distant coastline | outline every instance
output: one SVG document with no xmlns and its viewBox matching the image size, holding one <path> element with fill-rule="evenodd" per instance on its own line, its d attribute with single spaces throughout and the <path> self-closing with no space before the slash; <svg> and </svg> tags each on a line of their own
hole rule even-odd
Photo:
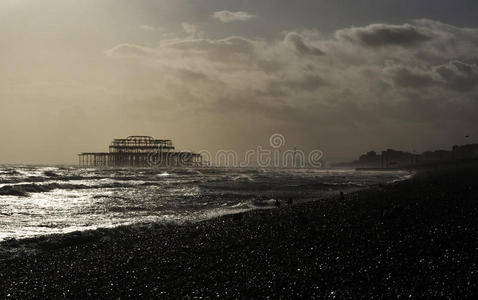
<svg viewBox="0 0 478 300">
<path fill-rule="evenodd" d="M 478 160 L 478 144 L 469 144 L 460 146 L 453 146 L 451 151 L 444 150 L 428 151 L 418 154 L 390 149 L 383 151 L 379 154 L 374 151 L 370 151 L 365 154 L 361 155 L 359 159 L 351 162 L 334 163 L 332 167 L 354 168 L 360 170 L 407 170 L 428 169 L 446 167 L 453 165 L 465 165 Z"/>
</svg>

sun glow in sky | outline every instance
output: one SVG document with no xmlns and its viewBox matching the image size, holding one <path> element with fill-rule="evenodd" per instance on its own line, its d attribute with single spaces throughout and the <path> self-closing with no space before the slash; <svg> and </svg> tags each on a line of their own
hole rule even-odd
<svg viewBox="0 0 478 300">
<path fill-rule="evenodd" d="M 2 0 L 0 6 L 0 163 L 75 163 L 77 153 L 85 151 L 104 151 L 112 138 L 138 134 L 173 139 L 181 149 L 200 150 L 233 149 L 243 151 L 267 144 L 270 134 L 280 132 L 287 138 L 287 146 L 323 150 L 327 159 L 350 159 L 365 151 L 394 147 L 405 151 L 445 148 L 464 142 L 463 135 L 478 136 L 478 21 L 475 15 L 478 5 L 477 1 L 403 0 L 315 1 L 182 0 L 178 1 L 75 0 Z"/>
</svg>

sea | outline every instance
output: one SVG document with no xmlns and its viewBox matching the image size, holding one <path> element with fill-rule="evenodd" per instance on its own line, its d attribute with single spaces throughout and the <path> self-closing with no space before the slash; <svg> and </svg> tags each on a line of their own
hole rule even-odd
<svg viewBox="0 0 478 300">
<path fill-rule="evenodd" d="M 346 169 L 312 169 L 222 168 L 136 169 L 129 168 L 113 169 L 82 168 L 71 166 L 49 166 L 9 165 L 0 167 L 0 241 L 28 238 L 37 236 L 120 226 L 125 225 L 156 222 L 180 224 L 186 222 L 195 222 L 223 215 L 237 213 L 257 209 L 273 209 L 278 201 L 283 207 L 289 202 L 297 203 L 331 198 L 330 202 L 341 192 L 350 192 L 376 185 L 406 179 L 411 173 L 404 171 L 361 171 Z"/>
</svg>

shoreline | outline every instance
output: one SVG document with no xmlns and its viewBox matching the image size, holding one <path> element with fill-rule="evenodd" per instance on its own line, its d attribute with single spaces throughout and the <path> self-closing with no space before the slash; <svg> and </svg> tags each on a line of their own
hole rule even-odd
<svg viewBox="0 0 478 300">
<path fill-rule="evenodd" d="M 274 209 L 278 208 L 271 202 L 276 199 L 271 197 L 268 201 L 262 202 L 252 203 L 253 207 L 246 209 L 240 209 L 226 213 L 216 214 L 212 211 L 204 214 L 211 214 L 215 216 L 203 219 L 167 221 L 163 222 L 159 221 L 143 222 L 134 223 L 101 227 L 57 233 L 43 234 L 27 237 L 18 238 L 12 237 L 0 240 L 0 261 L 3 259 L 9 259 L 5 253 L 19 248 L 27 251 L 34 252 L 41 249 L 34 245 L 39 242 L 43 245 L 46 243 L 61 243 L 62 240 L 69 240 L 77 238 L 79 241 L 83 238 L 90 239 L 94 236 L 101 237 L 111 231 L 115 231 L 117 228 L 123 231 L 129 228 L 137 228 L 144 229 L 165 226 L 165 227 L 176 226 L 181 226 L 203 222 L 205 222 L 226 216 L 231 216 L 256 211 Z M 340 193 L 343 192 L 344 196 L 376 188 L 381 186 L 393 184 L 404 181 L 410 180 L 417 173 L 409 170 L 408 174 L 398 179 L 365 187 L 352 187 L 342 190 L 324 191 L 322 197 L 310 199 L 300 199 L 295 201 L 292 205 L 296 205 L 318 201 L 329 201 L 340 200 Z M 290 207 L 291 205 L 286 203 L 286 200 L 278 197 L 282 206 Z"/>
<path fill-rule="evenodd" d="M 23 236 L 7 236 L 0 239 L 0 260 L 7 258 L 6 252 L 10 249 L 9 245 L 17 245 L 22 244 L 33 245 L 35 240 L 57 239 L 61 240 L 63 235 L 69 235 L 82 236 L 81 232 L 86 232 L 90 235 L 96 235 L 94 231 L 99 230 L 100 232 L 109 229 L 113 229 L 117 227 L 138 226 L 146 226 L 151 223 L 171 225 L 180 225 L 184 223 L 194 223 L 208 220 L 225 215 L 231 215 L 254 210 L 272 209 L 276 208 L 273 202 L 277 199 L 284 205 L 288 205 L 287 201 L 290 197 L 282 197 L 278 195 L 272 195 L 268 196 L 262 195 L 246 204 L 250 207 L 239 209 L 234 209 L 230 208 L 230 211 L 224 211 L 220 208 L 213 209 L 208 211 L 201 212 L 182 218 L 178 218 L 168 221 L 159 219 L 154 221 L 135 222 L 133 221 L 121 224 L 108 224 L 96 226 L 90 226 L 83 228 L 79 227 L 61 232 L 55 231 Z M 313 197 L 306 197 L 294 199 L 294 204 L 328 199 L 332 201 L 342 192 L 346 195 L 347 194 L 369 189 L 379 185 L 389 184 L 410 179 L 415 173 L 407 170 L 406 174 L 397 179 L 391 180 L 387 182 L 376 183 L 369 185 L 350 185 L 346 184 L 340 189 L 325 189 Z M 74 185 L 68 183 L 64 184 L 59 184 L 55 182 L 44 185 L 37 185 L 33 182 L 28 182 L 11 185 L 5 184 L 6 187 L 26 193 L 21 187 L 29 187 L 28 192 L 32 192 L 36 188 L 41 192 L 54 190 L 60 186 L 70 187 L 74 186 L 78 189 L 82 189 L 87 186 L 79 184 L 79 188 Z M 15 193 L 9 193 L 8 195 L 18 195 Z"/>
<path fill-rule="evenodd" d="M 227 217 L 234 217 L 235 215 L 246 214 L 255 211 L 266 211 L 268 210 L 281 209 L 270 203 L 276 199 L 272 198 L 262 204 L 256 203 L 254 208 L 242 209 L 219 214 L 215 214 L 214 211 L 209 212 L 213 217 L 202 219 L 167 221 L 163 222 L 159 221 L 143 222 L 102 227 L 58 233 L 44 234 L 40 234 L 35 236 L 19 238 L 7 238 L 0 241 L 0 262 L 14 259 L 20 256 L 39 253 L 48 250 L 65 247 L 65 246 L 102 241 L 111 241 L 120 234 L 142 231 L 154 230 L 179 226 L 192 226 L 199 223 L 212 221 L 218 218 Z M 334 191 L 332 192 L 325 192 L 323 197 L 305 200 L 301 200 L 291 205 L 286 203 L 285 199 L 281 199 L 281 204 L 282 208 L 295 206 L 307 203 L 312 203 L 318 201 L 332 201 L 341 199 L 339 195 L 340 191 Z M 375 188 L 381 184 L 360 188 L 351 188 L 343 192 L 345 196 L 362 191 Z M 409 179 L 409 178 L 391 181 L 383 184 L 391 184 Z"/>
<path fill-rule="evenodd" d="M 62 235 L 61 240 L 49 239 L 37 240 L 41 251 L 24 252 L 5 260 L 0 260 L 0 297 L 28 298 L 35 297 L 193 297 L 201 296 L 244 297 L 285 297 L 354 298 L 358 295 L 369 298 L 398 296 L 463 298 L 471 295 L 478 281 L 476 232 L 478 216 L 476 198 L 478 191 L 472 186 L 476 169 L 422 172 L 407 180 L 374 187 L 346 195 L 345 199 L 325 199 L 267 210 L 256 210 L 183 225 L 157 225 L 131 226 Z M 19 247 L 13 240 L 12 248 Z"/>
</svg>

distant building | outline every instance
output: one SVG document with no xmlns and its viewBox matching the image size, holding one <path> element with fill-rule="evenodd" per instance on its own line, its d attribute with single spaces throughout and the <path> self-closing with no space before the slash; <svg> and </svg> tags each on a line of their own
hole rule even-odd
<svg viewBox="0 0 478 300">
<path fill-rule="evenodd" d="M 425 152 L 419 156 L 418 161 L 419 164 L 424 164 L 440 162 L 449 161 L 453 160 L 453 154 L 451 151 L 441 150 L 437 150 L 435 151 L 429 151 Z"/>
<path fill-rule="evenodd" d="M 452 151 L 453 159 L 458 160 L 463 159 L 478 158 L 478 144 L 467 144 L 469 145 L 457 146 L 458 145 L 453 146 L 453 150 Z"/>
<path fill-rule="evenodd" d="M 358 163 L 361 167 L 372 168 L 376 168 L 381 167 L 382 163 L 381 159 L 381 155 L 379 155 L 374 151 L 370 151 L 365 154 L 360 156 Z"/>
<path fill-rule="evenodd" d="M 416 163 L 416 155 L 413 154 L 408 152 L 398 151 L 391 149 L 387 149 L 386 151 L 382 151 L 381 158 L 381 164 L 383 168 L 395 168 L 408 166 L 413 165 Z"/>
<path fill-rule="evenodd" d="M 472 159 L 478 159 L 478 144 L 467 144 L 469 145 L 457 146 L 453 146 L 452 151 L 443 150 L 427 151 L 419 155 L 417 155 L 407 152 L 388 149 L 384 151 L 379 155 L 374 151 L 370 151 L 360 156 L 359 160 L 348 163 L 335 164 L 335 166 L 340 166 L 366 168 L 404 168 L 414 166 L 436 165 L 437 164 L 447 163 Z"/>
</svg>

